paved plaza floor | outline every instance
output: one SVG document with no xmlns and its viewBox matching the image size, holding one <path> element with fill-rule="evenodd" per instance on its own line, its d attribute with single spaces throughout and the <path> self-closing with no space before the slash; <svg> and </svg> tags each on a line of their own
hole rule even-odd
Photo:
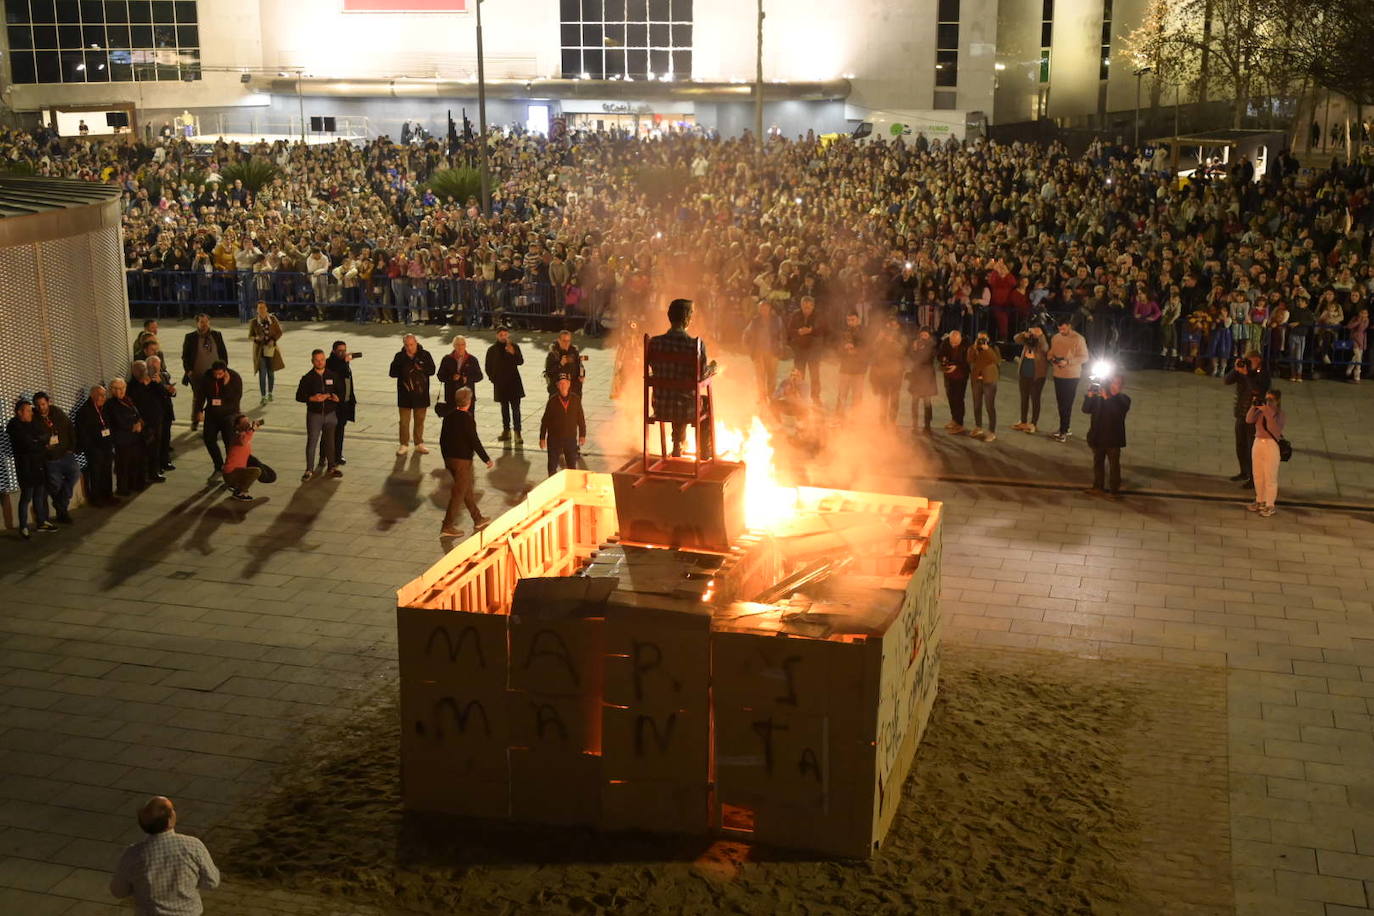
<svg viewBox="0 0 1374 916">
<path fill-rule="evenodd" d="M 268 421 L 254 448 L 282 477 L 242 505 L 205 484 L 209 460 L 188 427 L 184 397 L 176 437 L 178 471 L 118 509 L 80 509 L 75 526 L 25 543 L 7 532 L 0 563 L 0 913 L 118 913 L 105 888 L 121 846 L 138 838 L 133 811 L 151 793 L 175 798 L 184 829 L 213 839 L 244 801 L 262 792 L 307 725 L 326 724 L 395 679 L 394 590 L 443 555 L 439 524 L 449 489 L 430 419 L 432 454 L 396 456 L 394 387 L 386 371 L 399 343 L 399 326 L 289 325 L 277 401 L 259 409 L 255 381 L 245 370 L 245 405 Z M 1015 386 L 1004 382 L 996 443 L 939 435 L 882 471 L 894 488 L 946 501 L 944 611 L 948 641 L 996 647 L 1048 649 L 1100 660 L 1142 658 L 1221 668 L 1228 683 L 1229 770 L 1231 846 L 1237 912 L 1347 915 L 1374 905 L 1374 489 L 1374 414 L 1369 387 L 1321 381 L 1282 386 L 1296 458 L 1282 468 L 1279 514 L 1264 520 L 1241 509 L 1247 496 L 1224 478 L 1235 472 L 1229 391 L 1219 381 L 1183 373 L 1141 372 L 1127 378 L 1132 398 L 1123 501 L 1107 502 L 1078 492 L 1088 481 L 1088 452 L 1079 435 L 1064 445 L 1014 432 Z M 311 347 L 327 348 L 337 338 L 365 354 L 355 362 L 360 420 L 348 428 L 345 477 L 302 484 L 304 409 L 291 399 Z M 547 335 L 519 334 L 526 356 L 526 448 L 498 450 L 499 418 L 482 384 L 477 419 L 497 466 L 476 474 L 483 513 L 499 513 L 545 476 L 544 456 L 535 445 Z M 612 354 L 591 343 L 588 367 L 589 468 L 605 469 L 620 457 L 624 428 L 607 393 Z M 372 912 L 363 906 L 233 886 L 205 895 L 208 912 Z M 248 341 L 236 324 L 224 323 L 234 367 L 247 365 Z M 449 350 L 449 335 L 431 327 L 423 339 L 437 359 Z M 161 335 L 170 354 L 187 328 L 167 323 Z M 847 423 L 834 433 L 863 441 L 863 424 Z M 1054 410 L 1047 390 L 1043 428 Z"/>
</svg>

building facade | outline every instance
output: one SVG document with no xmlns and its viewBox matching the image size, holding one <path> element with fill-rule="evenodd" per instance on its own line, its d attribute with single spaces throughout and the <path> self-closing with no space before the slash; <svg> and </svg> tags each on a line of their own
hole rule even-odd
<svg viewBox="0 0 1374 916">
<path fill-rule="evenodd" d="M 477 18 L 474 0 L 7 0 L 5 99 L 15 111 L 131 107 L 145 127 L 186 111 L 200 116 L 200 132 L 295 134 L 304 118 L 366 119 L 368 133 L 396 133 L 404 120 L 441 133 L 447 111 L 476 118 Z M 878 112 L 979 112 L 994 124 L 1049 118 L 1072 120 L 1131 105 L 1135 85 L 1110 52 L 1139 20 L 1146 0 L 861 0 L 840 4 L 816 0 L 764 0 L 762 67 L 767 88 L 765 122 L 786 134 L 850 129 Z M 487 0 L 481 10 L 490 122 L 538 125 L 562 116 L 572 126 L 651 128 L 697 125 L 736 135 L 751 126 L 758 35 L 758 6 L 729 0 Z"/>
</svg>

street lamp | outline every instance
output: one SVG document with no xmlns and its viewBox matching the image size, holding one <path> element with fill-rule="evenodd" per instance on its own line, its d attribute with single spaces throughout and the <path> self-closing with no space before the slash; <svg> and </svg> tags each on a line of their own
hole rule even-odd
<svg viewBox="0 0 1374 916">
<path fill-rule="evenodd" d="M 1143 76 L 1153 72 L 1153 68 L 1148 66 L 1135 69 L 1134 74 L 1136 78 L 1136 98 L 1134 124 L 1134 147 L 1138 156 L 1140 149 L 1140 123 L 1141 101 L 1141 85 Z"/>
<path fill-rule="evenodd" d="M 761 151 L 764 145 L 763 122 L 763 99 L 764 89 L 763 66 L 763 32 L 765 15 L 763 7 L 763 0 L 758 0 L 757 7 L 755 106 L 754 117 L 756 141 Z"/>
<path fill-rule="evenodd" d="M 483 214 L 489 217 L 491 210 L 490 172 L 489 163 L 489 147 L 487 139 L 486 96 L 481 5 L 483 0 L 476 0 L 476 44 L 478 75 L 479 113 L 480 171 L 481 206 Z"/>
</svg>

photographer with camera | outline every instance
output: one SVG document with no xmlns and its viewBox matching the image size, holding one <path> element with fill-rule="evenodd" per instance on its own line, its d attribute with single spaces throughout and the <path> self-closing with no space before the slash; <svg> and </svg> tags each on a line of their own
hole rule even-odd
<svg viewBox="0 0 1374 916">
<path fill-rule="evenodd" d="M 227 449 L 225 461 L 222 470 L 223 478 L 234 499 L 241 501 L 250 501 L 254 498 L 247 492 L 256 481 L 269 485 L 277 480 L 276 472 L 252 455 L 252 440 L 255 432 L 265 424 L 262 419 L 254 420 L 240 413 L 233 420 L 231 442 Z"/>
<path fill-rule="evenodd" d="M 949 433 L 955 435 L 963 434 L 966 430 L 963 424 L 965 413 L 965 396 L 969 375 L 969 345 L 963 341 L 961 331 L 956 329 L 949 332 L 945 339 L 939 346 L 937 356 L 945 381 L 945 389 L 951 416 L 951 421 L 945 425 Z"/>
<path fill-rule="evenodd" d="M 1102 371 L 1093 373 L 1081 410 L 1091 417 L 1087 441 L 1093 452 L 1093 485 L 1086 492 L 1091 495 L 1102 495 L 1104 491 L 1105 465 L 1110 464 L 1109 488 L 1106 494 L 1113 499 L 1119 498 L 1121 480 L 1120 461 L 1121 450 L 1126 446 L 1126 433 L 1125 420 L 1131 405 L 1130 397 L 1122 393 L 1122 379 L 1111 371 L 1110 367 L 1103 367 Z"/>
<path fill-rule="evenodd" d="M 970 436 L 990 443 L 996 440 L 996 397 L 1001 353 L 991 346 L 988 333 L 979 332 L 969 353 L 969 360 L 975 427 Z M 983 428 L 983 417 L 985 408 L 987 415 L 987 428 Z"/>
<path fill-rule="evenodd" d="M 1236 360 L 1234 366 L 1224 377 L 1225 385 L 1236 385 L 1236 395 L 1233 409 L 1235 446 L 1239 472 L 1230 479 L 1241 483 L 1242 487 L 1253 488 L 1252 459 L 1252 450 L 1255 437 L 1255 426 L 1247 418 L 1250 407 L 1264 396 L 1271 384 L 1271 377 L 1263 367 L 1262 358 L 1258 352 L 1252 350 L 1244 358 Z"/>
<path fill-rule="evenodd" d="M 1269 517 L 1275 514 L 1278 488 L 1278 471 L 1281 458 L 1280 444 L 1286 424 L 1286 416 L 1281 407 L 1281 391 L 1270 388 L 1263 396 L 1256 396 L 1246 414 L 1246 421 L 1254 427 L 1254 438 L 1251 461 L 1256 494 L 1255 501 L 1246 506 L 1247 510 Z"/>
</svg>

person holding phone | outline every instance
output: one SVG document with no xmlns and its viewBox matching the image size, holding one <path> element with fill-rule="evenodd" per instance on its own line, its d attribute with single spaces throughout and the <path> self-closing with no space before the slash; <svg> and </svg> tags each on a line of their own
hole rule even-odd
<svg viewBox="0 0 1374 916">
<path fill-rule="evenodd" d="M 518 344 L 511 340 L 508 328 L 502 327 L 497 331 L 496 342 L 488 348 L 485 358 L 486 375 L 493 387 L 493 398 L 501 405 L 502 431 L 498 439 L 501 443 L 512 441 L 517 447 L 523 444 L 522 431 L 521 402 L 525 394 L 519 368 L 524 362 L 523 354 Z"/>
<path fill-rule="evenodd" d="M 1224 377 L 1224 384 L 1236 386 L 1236 395 L 1233 408 L 1235 448 L 1239 471 L 1229 479 L 1241 484 L 1243 488 L 1253 488 L 1252 454 L 1256 428 L 1247 418 L 1250 407 L 1258 400 L 1262 400 L 1271 385 L 1270 374 L 1264 369 L 1261 354 L 1252 350 L 1244 358 L 1236 360 L 1233 367 Z"/>
<path fill-rule="evenodd" d="M 1000 352 L 991 346 L 989 335 L 985 332 L 979 332 L 968 354 L 969 374 L 971 380 L 975 427 L 970 436 L 990 443 L 996 440 L 996 397 L 999 374 Z M 983 425 L 985 410 L 987 415 L 987 427 Z"/>
<path fill-rule="evenodd" d="M 343 466 L 347 464 L 343 450 L 346 424 L 355 420 L 356 414 L 356 398 L 351 363 L 355 359 L 362 357 L 362 352 L 350 352 L 345 341 L 338 340 L 333 343 L 326 365 L 339 381 L 342 387 L 340 398 L 335 411 L 336 419 L 335 440 L 335 466 Z"/>
<path fill-rule="evenodd" d="M 1270 517 L 1275 514 L 1278 489 L 1278 473 L 1280 462 L 1279 440 L 1283 437 L 1287 418 L 1281 407 L 1281 391 L 1271 388 L 1261 396 L 1256 396 L 1247 412 L 1246 421 L 1255 427 L 1251 461 L 1255 488 L 1255 500 L 1246 506 L 1247 510 L 1257 513 L 1263 517 Z"/>
<path fill-rule="evenodd" d="M 326 367 L 326 357 L 323 350 L 317 349 L 311 353 L 312 368 L 301 377 L 296 393 L 296 401 L 306 404 L 306 468 L 301 478 L 302 482 L 309 481 L 316 472 L 316 452 L 319 447 L 319 461 L 328 467 L 322 475 L 332 478 L 343 477 L 342 472 L 336 466 L 335 434 L 337 427 L 337 410 L 343 386 L 337 376 Z"/>
<path fill-rule="evenodd" d="M 282 335 L 282 329 L 276 316 L 270 313 L 266 301 L 259 300 L 256 305 L 256 315 L 249 323 L 249 334 L 253 347 L 253 366 L 258 376 L 262 406 L 273 400 L 276 371 L 284 368 L 285 364 L 279 348 L 279 341 Z"/>
<path fill-rule="evenodd" d="M 946 425 L 946 430 L 954 436 L 967 432 L 964 424 L 966 402 L 965 398 L 969 375 L 969 346 L 963 339 L 962 331 L 951 330 L 939 347 L 938 357 L 944 379 L 944 383 L 951 419 Z"/>
</svg>

